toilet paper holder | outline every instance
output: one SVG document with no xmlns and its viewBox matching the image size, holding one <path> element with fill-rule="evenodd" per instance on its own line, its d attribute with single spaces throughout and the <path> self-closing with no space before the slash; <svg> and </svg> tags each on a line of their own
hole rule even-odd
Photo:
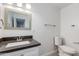
<svg viewBox="0 0 79 59">
<path fill-rule="evenodd" d="M 45 26 L 49 26 L 56 27 L 55 23 L 54 25 L 50 24 L 44 24 Z"/>
<path fill-rule="evenodd" d="M 79 42 L 72 42 L 75 44 L 79 44 Z"/>
</svg>

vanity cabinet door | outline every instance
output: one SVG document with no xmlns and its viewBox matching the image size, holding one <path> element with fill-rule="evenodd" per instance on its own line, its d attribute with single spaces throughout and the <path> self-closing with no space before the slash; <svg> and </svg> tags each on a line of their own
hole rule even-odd
<svg viewBox="0 0 79 59">
<path fill-rule="evenodd" d="M 39 47 L 34 47 L 32 48 L 24 49 L 16 51 L 13 52 L 0 54 L 0 56 L 39 56 Z"/>
<path fill-rule="evenodd" d="M 20 51 L 19 55 L 20 54 L 19 56 L 39 56 L 39 47 L 35 47 L 33 48 L 25 49 L 21 51 Z"/>
<path fill-rule="evenodd" d="M 24 53 L 24 56 L 39 56 L 39 49 L 37 48 L 35 49 Z"/>
</svg>

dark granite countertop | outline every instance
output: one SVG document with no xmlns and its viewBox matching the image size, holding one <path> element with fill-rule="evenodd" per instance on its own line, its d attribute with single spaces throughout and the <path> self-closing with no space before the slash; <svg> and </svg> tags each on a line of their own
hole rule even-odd
<svg viewBox="0 0 79 59">
<path fill-rule="evenodd" d="M 6 40 L 0 42 L 0 53 L 6 53 L 15 51 L 23 49 L 31 48 L 34 47 L 42 45 L 41 44 L 35 40 L 31 38 L 25 38 L 21 41 L 29 41 L 30 43 L 31 44 L 26 44 L 15 46 L 10 47 L 6 47 L 8 43 L 10 43 L 19 42 L 16 40 L 8 40 L 4 41 Z"/>
</svg>

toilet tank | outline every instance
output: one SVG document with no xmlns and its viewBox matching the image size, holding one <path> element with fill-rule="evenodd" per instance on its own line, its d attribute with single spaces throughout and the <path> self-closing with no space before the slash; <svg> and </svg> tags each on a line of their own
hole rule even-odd
<svg viewBox="0 0 79 59">
<path fill-rule="evenodd" d="M 54 39 L 55 45 L 59 46 L 64 44 L 64 42 L 63 38 L 59 36 L 55 36 Z"/>
</svg>

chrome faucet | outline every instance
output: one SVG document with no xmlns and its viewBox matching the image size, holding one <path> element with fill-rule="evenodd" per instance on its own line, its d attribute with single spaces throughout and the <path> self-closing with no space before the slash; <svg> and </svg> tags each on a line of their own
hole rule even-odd
<svg viewBox="0 0 79 59">
<path fill-rule="evenodd" d="M 22 37 L 20 36 L 18 36 L 17 39 L 17 41 L 22 41 Z"/>
</svg>

